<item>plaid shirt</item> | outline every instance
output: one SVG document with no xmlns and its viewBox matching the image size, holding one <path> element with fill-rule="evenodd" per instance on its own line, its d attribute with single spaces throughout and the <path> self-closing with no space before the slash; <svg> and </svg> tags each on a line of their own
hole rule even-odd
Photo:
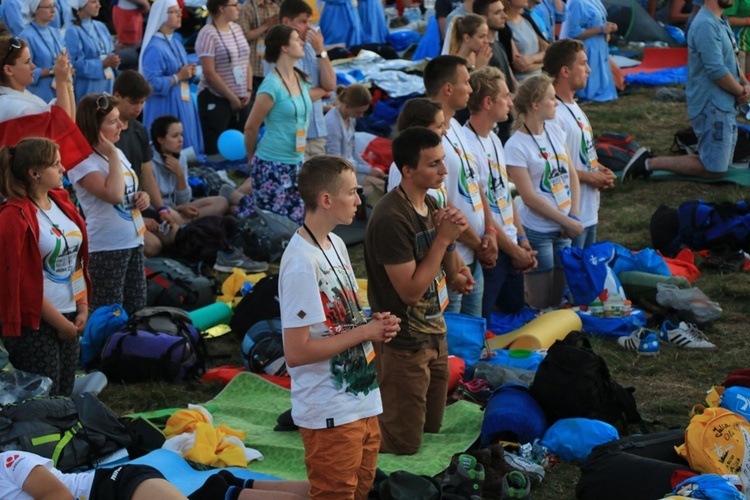
<svg viewBox="0 0 750 500">
<path fill-rule="evenodd" d="M 279 5 L 273 0 L 248 0 L 242 6 L 237 23 L 241 27 L 250 46 L 250 58 L 253 70 L 253 75 L 259 77 L 264 75 L 263 71 L 262 58 L 257 52 L 257 47 L 258 41 L 264 38 L 265 34 L 254 40 L 248 38 L 249 32 L 259 27 L 269 18 L 279 13 Z"/>
</svg>

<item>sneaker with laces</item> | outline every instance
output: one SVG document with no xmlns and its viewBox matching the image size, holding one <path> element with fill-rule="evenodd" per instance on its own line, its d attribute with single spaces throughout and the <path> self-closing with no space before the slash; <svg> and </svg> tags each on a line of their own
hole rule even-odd
<svg viewBox="0 0 750 500">
<path fill-rule="evenodd" d="M 708 341 L 704 333 L 691 323 L 681 322 L 677 325 L 666 319 L 661 327 L 660 338 L 662 342 L 673 344 L 683 348 L 709 350 L 717 349 L 716 345 Z"/>
<path fill-rule="evenodd" d="M 624 184 L 636 178 L 641 177 L 647 178 L 650 176 L 650 172 L 646 168 L 646 160 L 655 156 L 646 148 L 641 146 L 634 154 L 630 161 L 627 163 L 622 172 L 622 183 Z"/>
<path fill-rule="evenodd" d="M 659 339 L 656 333 L 645 328 L 641 328 L 628 336 L 622 336 L 617 339 L 617 344 L 627 350 L 636 351 L 638 355 L 651 356 L 658 355 L 660 350 Z"/>
<path fill-rule="evenodd" d="M 443 481 L 441 485 L 443 492 L 460 496 L 464 498 L 474 498 L 481 499 L 485 476 L 484 467 L 478 462 L 474 456 L 467 454 L 458 454 L 453 457 L 452 462 L 448 469 L 448 474 Z"/>
<path fill-rule="evenodd" d="M 247 257 L 237 247 L 230 250 L 217 252 L 217 258 L 214 266 L 214 270 L 227 273 L 232 273 L 234 268 L 238 268 L 248 273 L 257 273 L 266 271 L 269 268 L 268 263 L 255 261 Z"/>
<path fill-rule="evenodd" d="M 455 395 L 457 400 L 464 400 L 475 403 L 481 406 L 485 406 L 493 392 L 490 384 L 488 381 L 481 379 L 474 379 L 470 381 L 459 380 L 458 384 L 455 390 Z"/>
<path fill-rule="evenodd" d="M 544 468 L 538 464 L 530 460 L 515 454 L 505 451 L 504 454 L 504 459 L 506 466 L 513 470 L 520 472 L 529 478 L 533 484 L 538 484 L 544 479 L 545 473 Z"/>
<path fill-rule="evenodd" d="M 525 475 L 517 471 L 513 471 L 505 475 L 503 479 L 501 493 L 501 499 L 530 499 L 530 482 Z"/>
</svg>

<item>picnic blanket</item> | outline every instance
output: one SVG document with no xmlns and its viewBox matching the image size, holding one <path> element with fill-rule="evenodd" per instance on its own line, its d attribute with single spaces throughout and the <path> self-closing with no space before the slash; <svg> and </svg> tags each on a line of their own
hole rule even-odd
<svg viewBox="0 0 750 500">
<path fill-rule="evenodd" d="M 252 462 L 248 467 L 251 471 L 291 480 L 306 479 L 303 444 L 299 432 L 273 432 L 277 417 L 291 407 L 289 392 L 249 372 L 238 374 L 213 400 L 204 405 L 212 411 L 215 424 L 224 424 L 247 432 L 246 444 L 260 450 L 265 457 L 263 461 Z M 467 449 L 478 437 L 482 422 L 483 414 L 479 406 L 462 400 L 446 408 L 442 431 L 438 434 L 425 434 L 420 452 L 411 456 L 400 456 L 380 454 L 377 465 L 388 474 L 397 470 L 406 470 L 415 474 L 434 476 L 447 467 L 453 454 Z"/>
<path fill-rule="evenodd" d="M 642 62 L 639 65 L 622 69 L 623 74 L 626 75 L 637 73 L 649 73 L 668 68 L 675 68 L 687 65 L 687 47 L 667 48 L 648 47 L 644 49 Z"/>
<path fill-rule="evenodd" d="M 750 168 L 729 168 L 726 174 L 721 178 L 717 178 L 713 179 L 687 176 L 665 171 L 661 171 L 651 172 L 650 181 L 686 181 L 706 183 L 731 183 L 742 186 L 750 186 Z M 621 176 L 621 172 L 614 172 L 619 179 Z"/>
</svg>

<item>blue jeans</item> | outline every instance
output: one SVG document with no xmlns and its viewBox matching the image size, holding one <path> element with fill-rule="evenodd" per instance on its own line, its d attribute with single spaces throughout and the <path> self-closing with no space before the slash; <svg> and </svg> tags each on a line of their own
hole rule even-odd
<svg viewBox="0 0 750 500">
<path fill-rule="evenodd" d="M 487 321 L 489 326 L 490 318 L 494 306 L 503 313 L 511 314 L 520 312 L 524 305 L 524 276 L 513 268 L 511 258 L 501 250 L 498 254 L 496 266 L 490 269 L 483 269 L 484 281 L 484 290 L 482 302 L 482 315 Z"/>
<path fill-rule="evenodd" d="M 468 266 L 472 272 L 474 280 L 476 281 L 472 292 L 467 295 L 456 294 L 449 290 L 449 303 L 445 312 L 450 312 L 459 313 L 476 317 L 482 317 L 482 305 L 484 286 L 483 270 L 478 260 Z"/>
<path fill-rule="evenodd" d="M 572 240 L 571 246 L 576 247 L 583 249 L 591 245 L 596 242 L 596 237 L 597 225 L 595 224 L 585 228 L 582 234 Z"/>
<path fill-rule="evenodd" d="M 563 268 L 562 262 L 558 251 L 571 246 L 571 238 L 563 238 L 560 231 L 550 232 L 540 232 L 524 227 L 525 232 L 532 249 L 538 252 L 537 256 L 538 268 L 531 273 L 541 273 Z"/>
</svg>

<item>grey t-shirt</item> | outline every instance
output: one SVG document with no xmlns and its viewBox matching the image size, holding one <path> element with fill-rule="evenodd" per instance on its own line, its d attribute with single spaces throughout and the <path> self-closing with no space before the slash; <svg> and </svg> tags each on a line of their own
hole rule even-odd
<svg viewBox="0 0 750 500">
<path fill-rule="evenodd" d="M 533 27 L 527 19 L 521 18 L 518 23 L 512 23 L 509 19 L 506 24 L 511 28 L 512 36 L 518 50 L 521 55 L 532 55 L 540 52 L 539 39 Z M 541 67 L 533 71 L 525 73 L 515 72 L 516 79 L 520 82 L 529 77 L 541 73 Z"/>
</svg>

